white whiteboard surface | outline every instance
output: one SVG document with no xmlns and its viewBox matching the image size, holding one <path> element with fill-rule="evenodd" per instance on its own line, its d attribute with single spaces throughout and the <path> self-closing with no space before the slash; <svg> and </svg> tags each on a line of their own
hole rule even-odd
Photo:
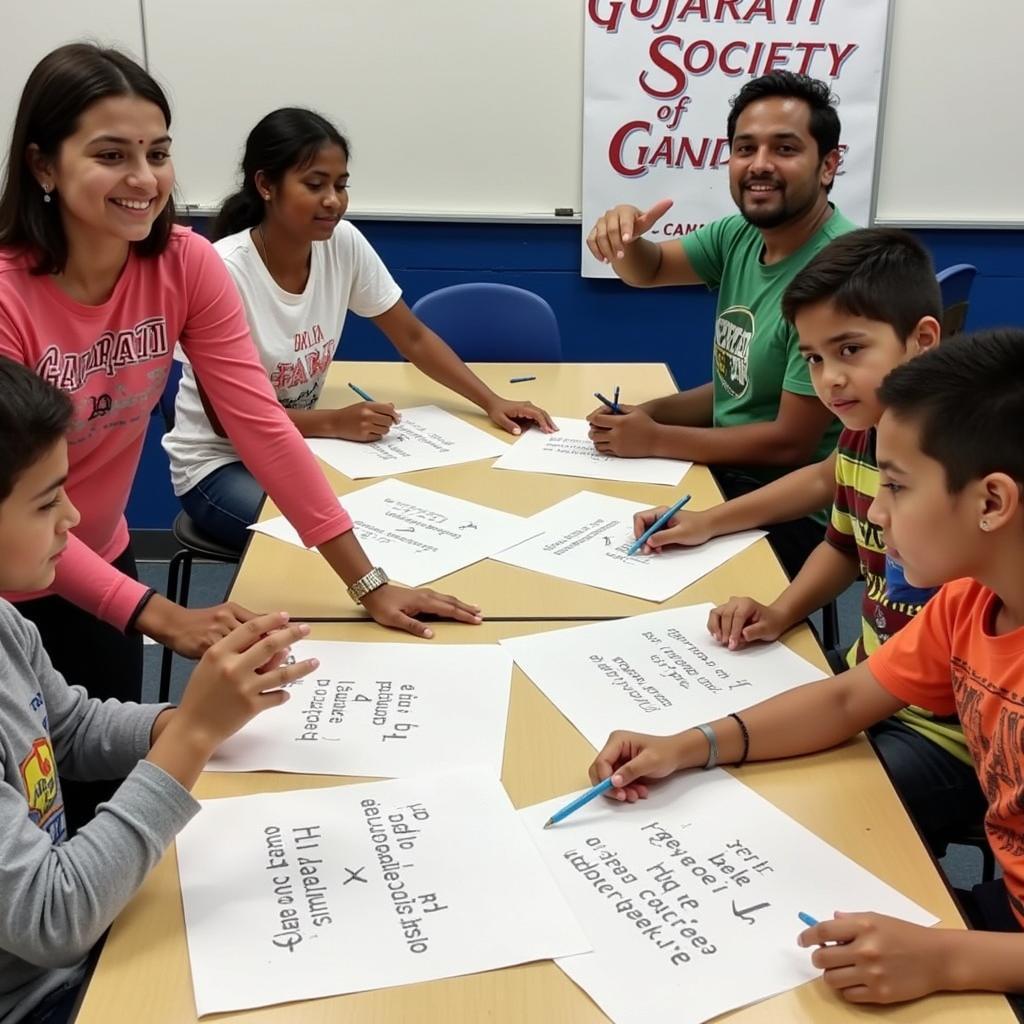
<svg viewBox="0 0 1024 1024">
<path fill-rule="evenodd" d="M 337 122 L 353 142 L 351 213 L 409 219 L 459 217 L 524 221 L 550 218 L 555 207 L 580 208 L 583 23 L 585 0 L 337 0 L 292 0 L 284 5 L 266 0 L 40 0 L 19 7 L 0 35 L 0 137 L 6 154 L 18 98 L 31 69 L 51 48 L 83 38 L 115 45 L 141 59 L 144 49 L 140 3 L 144 7 L 150 69 L 170 94 L 180 199 L 209 210 L 233 189 L 245 135 L 260 116 L 281 105 L 311 106 Z M 1024 34 L 1024 4 L 1005 0 L 894 0 L 883 109 L 875 221 L 888 224 L 967 227 L 1024 225 L 1024 192 L 1018 186 L 1024 139 L 1017 130 L 1016 49 Z"/>
<path fill-rule="evenodd" d="M 21 4 L 10 0 L 0 7 L 5 23 L 0 33 L 0 143 L 2 150 L 1 162 L 6 164 L 18 102 L 29 75 L 37 63 L 52 50 L 67 43 L 86 41 L 111 46 L 126 52 L 141 63 L 144 55 L 139 0 L 60 0 L 38 0 Z"/>
<path fill-rule="evenodd" d="M 144 0 L 151 71 L 170 92 L 175 121 L 173 151 L 181 198 L 189 204 L 216 205 L 234 188 L 245 136 L 261 116 L 280 106 L 309 106 L 335 122 L 352 143 L 350 202 L 353 214 L 369 211 L 428 214 L 552 215 L 556 207 L 580 208 L 583 0 L 386 0 L 290 0 L 286 4 L 264 0 Z"/>
<path fill-rule="evenodd" d="M 893 0 L 887 86 L 882 99 L 883 118 L 875 222 L 916 226 L 1019 226 L 1024 223 L 1024 195 L 1020 183 L 1024 147 L 1019 106 L 1019 51 L 1024 32 L 1024 5 L 1016 0 L 973 0 L 968 5 L 954 0 Z"/>
</svg>

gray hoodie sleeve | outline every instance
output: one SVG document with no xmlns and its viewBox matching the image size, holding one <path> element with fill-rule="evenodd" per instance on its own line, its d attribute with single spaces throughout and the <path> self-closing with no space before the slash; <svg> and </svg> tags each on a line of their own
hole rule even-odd
<svg viewBox="0 0 1024 1024">
<path fill-rule="evenodd" d="M 62 777 L 80 780 L 116 779 L 125 777 L 139 760 L 148 753 L 153 722 L 167 704 L 141 704 L 89 698 L 84 687 L 69 685 L 53 667 L 34 625 L 17 615 L 22 634 L 22 651 L 30 663 L 30 670 L 45 701 L 47 712 L 47 725 Z M 1 622 L 0 630 L 8 625 Z"/>
<path fill-rule="evenodd" d="M 0 948 L 12 957 L 44 968 L 72 965 L 88 952 L 140 885 L 175 836 L 200 808 L 190 794 L 160 768 L 141 759 L 148 751 L 151 725 L 162 708 L 90 700 L 80 688 L 67 686 L 51 666 L 33 627 L 0 601 L 0 707 L 7 732 L 17 728 L 20 713 L 35 693 L 42 695 L 58 767 L 72 763 L 79 778 L 127 776 L 110 801 L 100 805 L 93 820 L 68 841 L 54 844 L 49 833 L 35 824 L 15 771 L 0 779 Z M 21 743 L 30 743 L 38 723 L 21 735 Z"/>
<path fill-rule="evenodd" d="M 99 805 L 95 818 L 67 842 L 54 846 L 47 833 L 30 822 L 25 799 L 11 786 L 0 782 L 0 892 L 0 948 L 41 967 L 59 967 L 74 964 L 89 951 L 141 884 L 173 839 L 200 807 L 184 788 L 155 765 L 144 761 L 137 765 L 109 802 Z"/>
</svg>

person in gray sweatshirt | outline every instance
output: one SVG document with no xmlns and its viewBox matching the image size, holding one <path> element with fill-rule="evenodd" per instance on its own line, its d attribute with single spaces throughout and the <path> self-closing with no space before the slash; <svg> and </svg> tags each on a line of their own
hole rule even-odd
<svg viewBox="0 0 1024 1024">
<path fill-rule="evenodd" d="M 55 1024 L 68 1018 L 91 951 L 174 837 L 200 808 L 188 792 L 215 748 L 259 712 L 288 699 L 282 687 L 315 669 L 315 659 L 288 664 L 289 644 L 308 633 L 308 626 L 288 625 L 284 612 L 259 616 L 242 625 L 209 649 L 193 672 L 179 707 L 91 700 L 83 688 L 69 685 L 53 668 L 36 629 L 7 602 L 0 599 L 0 1024 Z M 22 366 L 0 356 L 0 591 L 35 591 L 47 588 L 79 515 L 64 491 L 68 463 L 65 433 L 73 414 L 71 399 Z M 124 779 L 115 793 L 72 838 L 68 838 L 57 765 L 70 779 Z"/>
</svg>

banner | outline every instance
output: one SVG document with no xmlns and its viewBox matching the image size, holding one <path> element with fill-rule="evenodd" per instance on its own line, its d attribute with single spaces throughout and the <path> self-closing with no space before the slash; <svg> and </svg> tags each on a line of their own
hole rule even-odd
<svg viewBox="0 0 1024 1024">
<path fill-rule="evenodd" d="M 679 238 L 706 223 L 737 211 L 728 188 L 726 121 L 731 100 L 748 80 L 780 69 L 806 74 L 826 82 L 834 93 L 841 122 L 840 166 L 831 198 L 856 224 L 867 225 L 869 219 L 889 0 L 596 0 L 586 0 L 582 210 L 582 275 L 589 277 L 613 277 L 614 270 L 592 258 L 584 239 L 601 213 L 624 202 L 646 209 L 662 198 L 672 198 L 675 204 L 645 237 L 657 242 Z"/>
</svg>

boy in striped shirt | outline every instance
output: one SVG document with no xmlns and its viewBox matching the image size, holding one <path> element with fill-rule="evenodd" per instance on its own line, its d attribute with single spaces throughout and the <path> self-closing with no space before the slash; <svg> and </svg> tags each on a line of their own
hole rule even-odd
<svg viewBox="0 0 1024 1024">
<path fill-rule="evenodd" d="M 911 235 L 898 230 L 864 229 L 841 236 L 819 252 L 793 280 L 782 298 L 784 316 L 795 326 L 817 395 L 844 424 L 836 450 L 829 459 L 790 474 L 750 494 L 703 512 L 677 515 L 668 528 L 651 538 L 658 545 L 699 543 L 714 536 L 797 517 L 824 503 L 834 503 L 825 539 L 809 557 L 799 574 L 775 601 L 766 606 L 749 597 L 734 597 L 711 612 L 708 630 L 734 651 L 753 641 L 771 641 L 843 592 L 860 576 L 865 581 L 860 638 L 834 668 L 854 667 L 916 616 L 932 592 L 908 587 L 897 564 L 887 559 L 883 539 L 866 514 L 879 489 L 874 430 L 884 410 L 875 393 L 889 371 L 938 343 L 940 333 L 941 297 L 929 255 Z M 940 857 L 951 839 L 981 825 L 985 804 L 956 715 L 944 719 L 912 705 L 870 730 L 877 750 L 931 849 Z M 645 529 L 657 509 L 637 516 L 637 530 Z"/>
</svg>

